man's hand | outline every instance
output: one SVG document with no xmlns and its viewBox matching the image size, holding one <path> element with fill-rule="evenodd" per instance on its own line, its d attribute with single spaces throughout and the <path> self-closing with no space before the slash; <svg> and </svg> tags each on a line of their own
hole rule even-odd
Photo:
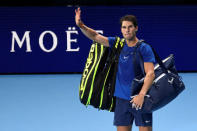
<svg viewBox="0 0 197 131">
<path fill-rule="evenodd" d="M 142 108 L 144 101 L 144 99 L 145 95 L 141 94 L 137 94 L 139 95 L 134 96 L 132 100 L 129 102 L 132 103 L 132 107 L 135 107 L 136 109 L 137 110 Z"/>
<path fill-rule="evenodd" d="M 80 7 L 76 9 L 75 10 L 75 21 L 77 26 L 81 28 L 83 24 L 83 22 L 81 20 L 81 12 Z"/>
<path fill-rule="evenodd" d="M 81 12 L 80 8 L 76 8 L 78 9 L 75 9 L 75 20 L 76 24 L 81 30 L 84 35 L 90 39 L 99 43 L 105 46 L 109 47 L 109 43 L 108 38 L 96 32 L 95 30 L 88 27 L 82 22 L 81 17 Z"/>
<path fill-rule="evenodd" d="M 133 107 L 135 107 L 137 109 L 141 109 L 143 105 L 144 101 L 144 97 L 145 97 L 147 92 L 152 84 L 155 77 L 154 70 L 154 64 L 151 62 L 144 62 L 144 67 L 146 75 L 145 77 L 143 86 L 141 90 L 138 95 L 134 96 L 132 100 L 130 102 L 132 103 Z"/>
</svg>

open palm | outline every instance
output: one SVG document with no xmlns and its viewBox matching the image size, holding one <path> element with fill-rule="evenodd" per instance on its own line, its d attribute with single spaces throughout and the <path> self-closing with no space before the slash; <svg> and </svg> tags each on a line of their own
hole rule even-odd
<svg viewBox="0 0 197 131">
<path fill-rule="evenodd" d="M 81 12 L 80 8 L 76 8 L 78 9 L 75 9 L 75 19 L 76 25 L 80 27 L 81 21 Z"/>
</svg>

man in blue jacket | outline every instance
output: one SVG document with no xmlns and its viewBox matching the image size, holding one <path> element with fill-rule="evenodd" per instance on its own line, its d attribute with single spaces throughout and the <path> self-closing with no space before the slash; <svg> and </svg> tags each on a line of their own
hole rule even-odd
<svg viewBox="0 0 197 131">
<path fill-rule="evenodd" d="M 139 51 L 141 52 L 144 62 L 144 67 L 146 75 L 145 77 L 143 86 L 138 95 L 137 95 L 131 99 L 131 83 L 134 78 L 135 73 L 134 75 L 132 56 L 136 43 L 140 40 L 136 37 L 136 33 L 138 29 L 138 26 L 136 17 L 132 15 L 127 15 L 122 17 L 120 21 L 121 27 L 121 31 L 126 43 L 123 48 L 120 55 L 116 80 L 115 91 L 114 96 L 116 96 L 116 106 L 114 114 L 114 125 L 117 126 L 117 131 L 131 131 L 134 119 L 136 126 L 139 126 L 139 131 L 152 131 L 152 113 L 148 113 L 142 114 L 137 112 L 133 112 L 131 108 L 135 107 L 137 109 L 141 109 L 144 102 L 144 98 L 155 77 L 154 70 L 154 65 L 155 59 L 154 55 L 150 46 L 144 43 L 140 44 Z M 106 37 L 98 33 L 94 30 L 88 27 L 82 22 L 81 17 L 81 12 L 80 8 L 75 10 L 75 19 L 76 25 L 80 28 L 84 35 L 90 39 L 102 44 L 108 47 L 112 47 L 116 37 Z"/>
</svg>

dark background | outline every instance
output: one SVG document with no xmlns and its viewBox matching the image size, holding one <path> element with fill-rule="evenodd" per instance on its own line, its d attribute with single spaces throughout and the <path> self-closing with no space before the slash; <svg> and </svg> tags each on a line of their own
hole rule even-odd
<svg viewBox="0 0 197 131">
<path fill-rule="evenodd" d="M 72 53 L 65 53 L 64 49 L 65 47 L 65 32 L 68 26 L 75 26 L 74 21 L 74 10 L 77 6 L 81 6 L 84 14 L 83 19 L 86 24 L 94 29 L 102 29 L 107 36 L 114 36 L 114 32 L 119 32 L 119 28 L 111 28 L 114 27 L 119 27 L 119 23 L 117 21 L 119 17 L 131 11 L 134 15 L 139 16 L 139 20 L 140 30 L 138 34 L 140 38 L 145 39 L 147 42 L 152 44 L 158 51 L 161 57 L 164 58 L 171 53 L 175 54 L 176 58 L 176 65 L 179 72 L 197 72 L 197 61 L 195 60 L 197 45 L 196 43 L 197 29 L 197 2 L 189 0 L 131 0 L 88 0 L 30 0 L 25 1 L 23 0 L 2 0 L 0 3 L 1 8 L 0 12 L 1 36 L 0 59 L 1 57 L 1 69 L 0 73 L 77 73 L 81 73 L 87 57 L 89 50 L 86 46 L 80 46 L 80 52 Z M 37 44 L 31 44 L 34 52 L 29 54 L 25 53 L 23 49 L 14 54 L 8 52 L 10 47 L 11 33 L 9 32 L 16 30 L 22 37 L 24 31 L 31 30 L 31 39 Z M 39 34 L 46 30 L 53 30 L 61 40 L 56 51 L 48 54 L 42 52 L 34 46 L 38 46 L 37 41 Z M 85 37 L 80 33 L 79 44 L 86 43 L 92 43 Z M 114 19 L 112 22 L 106 20 L 104 25 L 102 20 L 106 18 Z M 57 55 L 64 57 L 64 59 L 57 58 Z M 54 59 L 56 61 L 49 61 Z M 29 68 L 33 69 L 31 72 Z"/>
<path fill-rule="evenodd" d="M 104 5 L 110 6 L 117 5 L 156 5 L 160 4 L 165 5 L 190 5 L 197 4 L 197 2 L 193 0 L 1 0 L 1 1 L 0 5 L 3 6 L 58 6 L 75 5 L 85 5 L 89 6 Z"/>
</svg>

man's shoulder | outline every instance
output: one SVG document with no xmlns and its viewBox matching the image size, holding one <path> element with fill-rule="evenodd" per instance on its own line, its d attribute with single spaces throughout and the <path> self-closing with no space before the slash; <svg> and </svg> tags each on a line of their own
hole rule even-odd
<svg viewBox="0 0 197 131">
<path fill-rule="evenodd" d="M 143 41 L 142 40 L 140 47 L 141 50 L 146 49 L 151 49 L 150 45 Z"/>
<path fill-rule="evenodd" d="M 124 39 L 117 36 L 114 37 L 108 37 L 108 39 L 110 47 L 112 47 L 113 44 L 117 42 L 116 41 L 119 39 L 120 40 Z"/>
<path fill-rule="evenodd" d="M 112 38 L 111 36 L 107 38 L 109 39 L 107 40 L 114 40 L 114 41 L 118 39 L 122 40 L 123 39 L 125 38 L 121 38 L 117 36 L 113 36 Z"/>
<path fill-rule="evenodd" d="M 115 41 L 116 37 L 110 37 L 112 36 L 108 37 L 108 40 L 111 41 Z"/>
</svg>

